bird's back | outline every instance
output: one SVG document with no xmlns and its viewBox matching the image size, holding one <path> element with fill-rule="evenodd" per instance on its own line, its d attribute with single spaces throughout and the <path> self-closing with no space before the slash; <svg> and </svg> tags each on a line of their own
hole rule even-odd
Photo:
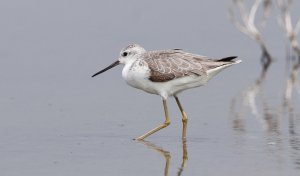
<svg viewBox="0 0 300 176">
<path fill-rule="evenodd" d="M 167 50 L 153 51 L 145 52 L 141 57 L 143 62 L 147 64 L 150 70 L 150 75 L 149 79 L 154 82 L 165 82 L 173 80 L 179 78 L 189 76 L 209 76 L 210 73 L 214 73 L 214 70 L 218 71 L 230 65 L 237 63 L 237 61 L 233 61 L 237 57 L 229 57 L 221 59 L 213 59 L 208 57 L 185 52 L 181 50 L 176 49 L 174 50 Z"/>
</svg>

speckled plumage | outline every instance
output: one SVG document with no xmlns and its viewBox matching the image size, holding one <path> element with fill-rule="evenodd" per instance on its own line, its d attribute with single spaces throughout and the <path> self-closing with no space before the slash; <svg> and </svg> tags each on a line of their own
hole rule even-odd
<svg viewBox="0 0 300 176">
<path fill-rule="evenodd" d="M 146 52 L 140 56 L 141 60 L 138 62 L 146 62 L 146 63 L 150 70 L 150 75 L 149 79 L 154 82 L 164 82 L 172 80 L 177 78 L 181 78 L 181 77 L 194 75 L 199 76 L 207 75 L 207 71 L 221 66 L 229 63 L 233 63 L 233 61 L 227 62 L 222 62 L 208 58 L 209 57 L 188 53 L 177 49 L 175 50 L 170 50 L 152 51 Z"/>
<path fill-rule="evenodd" d="M 142 140 L 147 137 L 163 128 L 164 128 L 170 124 L 170 120 L 167 105 L 167 98 L 170 96 L 174 96 L 182 115 L 183 128 L 182 133 L 182 138 L 185 139 L 186 135 L 187 116 L 183 109 L 178 97 L 179 93 L 185 90 L 205 85 L 208 81 L 222 70 L 230 66 L 242 62 L 239 60 L 232 60 L 237 57 L 230 57 L 219 59 L 212 59 L 207 57 L 185 52 L 182 50 L 177 49 L 153 51 L 148 51 L 136 44 L 132 44 L 121 50 L 119 59 L 106 68 L 98 72 L 91 77 L 93 77 L 106 71 L 120 64 L 124 64 L 125 65 L 122 71 L 122 75 L 126 82 L 131 86 L 149 93 L 160 95 L 162 98 L 165 115 L 165 119 L 164 123 L 135 139 Z"/>
<path fill-rule="evenodd" d="M 146 92 L 159 95 L 165 99 L 170 96 L 174 96 L 182 91 L 187 89 L 201 86 L 207 83 L 215 75 L 225 68 L 240 62 L 240 60 L 232 60 L 236 57 L 231 57 L 220 59 L 212 59 L 208 57 L 190 53 L 184 51 L 179 49 L 160 50 L 154 51 L 148 51 L 136 44 L 132 44 L 121 50 L 119 59 L 113 64 L 92 76 L 95 76 L 119 64 L 125 64 L 122 73 L 122 75 L 125 80 L 130 86 L 146 91 Z"/>
</svg>

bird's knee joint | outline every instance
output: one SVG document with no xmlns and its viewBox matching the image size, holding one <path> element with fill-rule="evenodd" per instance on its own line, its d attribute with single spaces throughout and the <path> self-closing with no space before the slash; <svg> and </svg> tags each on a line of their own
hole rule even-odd
<svg viewBox="0 0 300 176">
<path fill-rule="evenodd" d="M 165 121 L 164 124 L 166 126 L 170 125 L 171 122 L 169 121 Z"/>
<path fill-rule="evenodd" d="M 185 123 L 189 122 L 187 121 L 189 120 L 185 117 L 186 118 L 182 118 L 182 122 Z"/>
</svg>

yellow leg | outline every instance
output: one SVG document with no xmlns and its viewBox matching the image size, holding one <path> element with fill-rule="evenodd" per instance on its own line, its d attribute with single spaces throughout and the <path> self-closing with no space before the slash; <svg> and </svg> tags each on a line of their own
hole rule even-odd
<svg viewBox="0 0 300 176">
<path fill-rule="evenodd" d="M 160 130 L 163 128 L 167 127 L 170 123 L 170 119 L 169 117 L 167 105 L 166 100 L 163 99 L 163 104 L 165 116 L 165 119 L 164 123 L 153 129 L 148 132 L 137 138 L 135 139 L 138 140 L 143 140 L 147 137 Z"/>
<path fill-rule="evenodd" d="M 186 165 L 186 162 L 188 159 L 187 147 L 186 140 L 182 140 L 182 147 L 183 151 L 182 162 L 179 168 L 177 175 L 182 175 L 182 173 Z"/>
<path fill-rule="evenodd" d="M 174 96 L 174 97 L 179 108 L 181 112 L 182 116 L 183 129 L 182 130 L 182 139 L 186 140 L 184 139 L 186 139 L 186 135 L 187 125 L 188 119 L 186 113 L 185 113 L 181 104 L 178 97 L 176 96 Z"/>
</svg>

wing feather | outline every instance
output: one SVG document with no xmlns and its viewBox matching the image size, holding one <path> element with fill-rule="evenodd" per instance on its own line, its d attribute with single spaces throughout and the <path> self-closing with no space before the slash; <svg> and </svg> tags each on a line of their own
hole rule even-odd
<svg viewBox="0 0 300 176">
<path fill-rule="evenodd" d="M 149 79 L 154 82 L 164 82 L 183 77 L 188 76 L 198 76 L 207 75 L 206 70 L 201 63 L 201 56 L 195 55 L 178 50 L 166 50 L 164 51 L 152 51 L 145 53 L 143 61 L 147 63 L 150 70 L 150 75 Z M 206 59 L 205 57 L 202 59 Z"/>
</svg>

